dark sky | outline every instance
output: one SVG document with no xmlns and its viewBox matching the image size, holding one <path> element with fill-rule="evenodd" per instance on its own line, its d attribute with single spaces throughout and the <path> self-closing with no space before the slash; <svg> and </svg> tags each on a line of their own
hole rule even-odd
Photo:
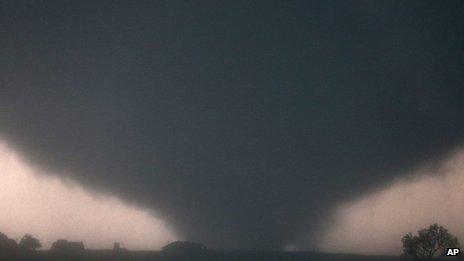
<svg viewBox="0 0 464 261">
<path fill-rule="evenodd" d="M 128 201 L 152 208 L 189 239 L 199 241 L 216 248 L 280 248 L 289 242 L 310 248 L 310 235 L 319 229 L 318 223 L 330 208 L 339 202 L 377 188 L 418 164 L 440 158 L 443 154 L 459 145 L 464 135 L 464 5 L 461 1 L 190 1 L 0 1 L 0 134 L 41 168 L 72 176 L 88 188 L 115 194 Z"/>
</svg>

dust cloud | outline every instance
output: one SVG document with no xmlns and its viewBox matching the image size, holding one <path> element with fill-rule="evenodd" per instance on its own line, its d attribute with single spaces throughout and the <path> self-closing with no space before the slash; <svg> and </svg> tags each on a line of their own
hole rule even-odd
<svg viewBox="0 0 464 261">
<path fill-rule="evenodd" d="M 158 249 L 168 242 L 178 238 L 161 219 L 155 217 L 151 211 L 129 205 L 115 197 L 91 193 L 70 180 L 60 180 L 57 175 L 41 175 L 40 170 L 29 165 L 25 159 L 15 152 L 4 142 L 0 142 L 0 214 L 0 231 L 17 240 L 26 233 L 36 236 L 41 240 L 43 246 L 46 250 L 57 239 L 84 241 L 85 246 L 89 248 L 110 248 L 115 241 L 120 242 L 122 246 L 132 249 Z"/>
<path fill-rule="evenodd" d="M 433 223 L 438 223 L 446 228 L 453 234 L 457 236 L 460 241 L 464 241 L 464 150 L 455 153 L 438 165 L 424 166 L 396 180 L 384 189 L 370 193 L 353 201 L 342 204 L 334 211 L 330 224 L 324 234 L 318 248 L 323 251 L 371 254 L 397 254 L 401 252 L 401 237 L 408 232 L 414 232 Z"/>
</svg>

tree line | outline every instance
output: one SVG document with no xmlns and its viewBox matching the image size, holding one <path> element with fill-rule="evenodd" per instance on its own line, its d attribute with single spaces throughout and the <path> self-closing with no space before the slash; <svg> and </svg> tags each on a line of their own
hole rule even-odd
<svg viewBox="0 0 464 261">
<path fill-rule="evenodd" d="M 459 248 L 458 239 L 450 233 L 449 233 L 447 229 L 435 223 L 426 228 L 417 231 L 417 236 L 410 233 L 405 234 L 401 239 L 402 243 L 403 257 L 406 260 L 426 260 L 439 259 L 445 256 L 448 249 Z M 0 255 L 14 255 L 22 253 L 30 253 L 43 246 L 37 238 L 30 234 L 26 234 L 17 242 L 13 239 L 9 238 L 4 234 L 0 232 Z M 53 244 L 52 248 L 61 249 L 66 249 L 67 245 L 69 242 L 65 240 L 58 240 Z M 81 247 L 83 250 L 83 245 Z"/>
<path fill-rule="evenodd" d="M 38 248 L 42 247 L 41 242 L 35 237 L 29 234 L 24 235 L 19 241 L 19 243 L 17 242 L 13 239 L 9 238 L 4 234 L 0 232 L 0 253 L 2 254 L 6 254 L 27 253 L 32 252 L 36 250 Z"/>
</svg>

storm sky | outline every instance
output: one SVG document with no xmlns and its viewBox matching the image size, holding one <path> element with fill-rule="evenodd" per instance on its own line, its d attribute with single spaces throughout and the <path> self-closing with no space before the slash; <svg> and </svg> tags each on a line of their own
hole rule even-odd
<svg viewBox="0 0 464 261">
<path fill-rule="evenodd" d="M 0 1 L 0 135 L 12 149 L 40 170 L 35 175 L 70 180 L 94 194 L 114 196 L 125 205 L 145 209 L 167 224 L 175 234 L 220 249 L 282 249 L 290 245 L 298 249 L 322 248 L 320 234 L 330 239 L 336 224 L 345 225 L 348 232 L 352 225 L 342 217 L 370 214 L 347 207 L 345 202 L 368 209 L 361 199 L 389 189 L 395 181 L 415 173 L 423 166 L 438 165 L 461 145 L 464 134 L 464 84 L 464 5 L 462 1 L 162 1 L 40 1 Z M 341 246 L 329 249 L 372 252 L 364 247 Z M 427 219 L 423 217 L 403 228 L 413 231 Z M 332 225 L 326 221 L 335 213 L 345 213 Z M 426 171 L 426 176 L 440 176 L 441 171 Z M 326 246 L 338 241 L 334 237 Z"/>
</svg>

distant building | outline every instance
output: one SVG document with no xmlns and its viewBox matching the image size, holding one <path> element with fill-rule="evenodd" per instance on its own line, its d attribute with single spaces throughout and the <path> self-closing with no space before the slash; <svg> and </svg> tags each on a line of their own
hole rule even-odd
<svg viewBox="0 0 464 261">
<path fill-rule="evenodd" d="M 127 250 L 128 249 L 124 248 L 121 247 L 119 242 L 114 242 L 113 247 L 113 251 L 116 252 L 126 252 Z"/>
<path fill-rule="evenodd" d="M 205 245 L 198 243 L 186 241 L 176 241 L 167 245 L 162 248 L 163 252 L 168 253 L 184 254 L 197 253 L 205 252 L 208 249 Z"/>
<path fill-rule="evenodd" d="M 85 250 L 84 245 L 82 241 L 76 241 L 76 242 L 64 240 L 65 239 L 61 239 L 56 241 L 52 244 L 52 246 L 50 250 L 56 252 L 81 252 Z"/>
</svg>

